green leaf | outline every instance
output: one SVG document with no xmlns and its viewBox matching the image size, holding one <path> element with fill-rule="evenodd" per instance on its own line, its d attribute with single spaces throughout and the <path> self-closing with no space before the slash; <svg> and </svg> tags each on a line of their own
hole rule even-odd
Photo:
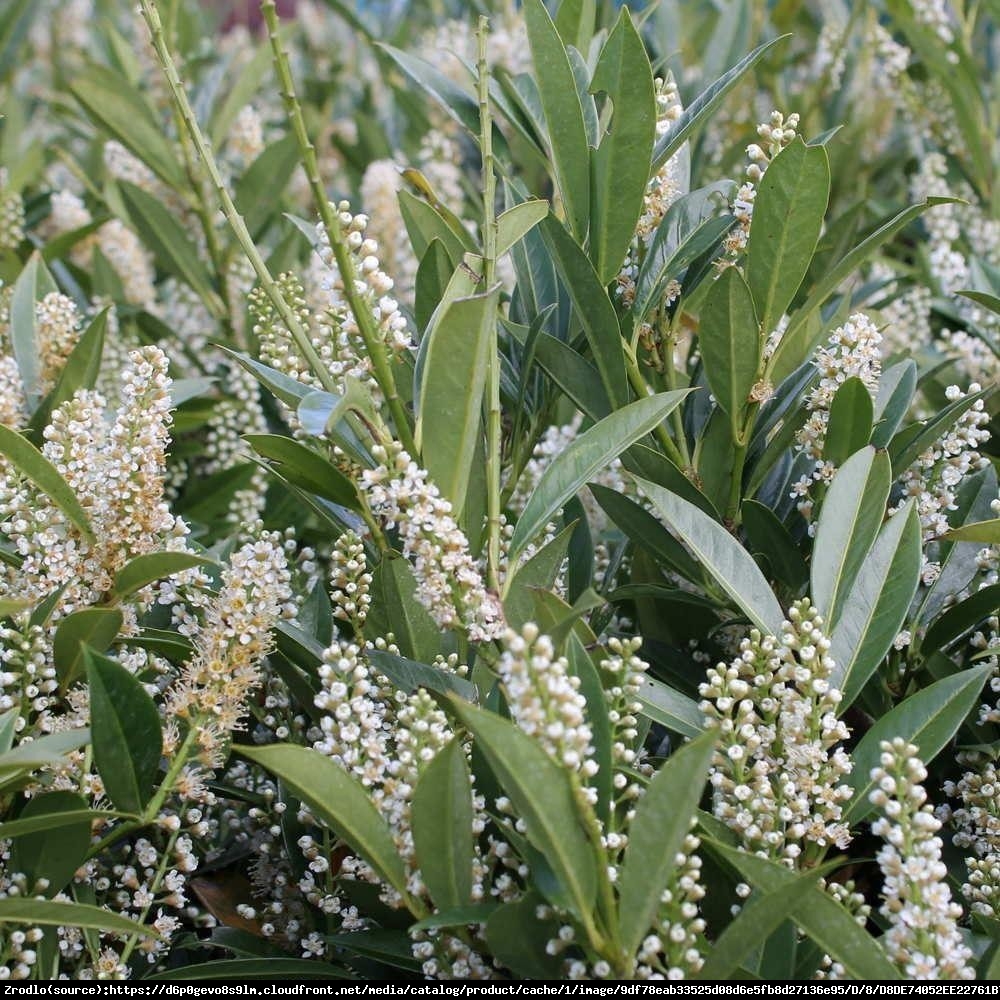
<svg viewBox="0 0 1000 1000">
<path fill-rule="evenodd" d="M 628 385 L 620 324 L 614 307 L 592 264 L 586 254 L 553 215 L 540 224 L 539 230 L 570 296 L 577 316 L 583 328 L 609 400 L 616 406 L 623 406 L 628 400 Z"/>
<path fill-rule="evenodd" d="M 241 69 L 239 74 L 229 86 L 225 87 L 223 99 L 213 104 L 208 131 L 215 149 L 222 147 L 230 133 L 234 121 L 241 110 L 252 101 L 272 65 L 271 46 L 265 41 L 258 45 L 250 57 L 242 62 L 246 55 L 245 51 L 241 51 Z"/>
<path fill-rule="evenodd" d="M 811 565 L 811 600 L 823 618 L 828 631 L 834 629 L 842 605 L 883 523 L 890 487 L 889 461 L 886 453 L 867 447 L 853 455 L 837 472 L 824 499 L 817 526 Z"/>
<path fill-rule="evenodd" d="M 767 581 L 751 556 L 723 526 L 692 504 L 648 481 L 636 478 L 638 487 L 652 502 L 657 512 L 689 548 L 731 599 L 764 634 L 779 635 L 784 617 L 782 609 Z"/>
<path fill-rule="evenodd" d="M 463 511 L 477 440 L 481 432 L 481 414 L 492 332 L 495 328 L 499 290 L 497 286 L 488 293 L 454 300 L 433 321 L 424 357 L 417 436 L 423 462 L 431 478 L 456 511 Z"/>
<path fill-rule="evenodd" d="M 94 906 L 72 902 L 63 902 L 11 896 L 0 899 L 0 924 L 9 923 L 16 924 L 73 927 L 106 931 L 111 933 L 153 938 L 161 937 L 155 929 L 113 912 Z"/>
<path fill-rule="evenodd" d="M 708 297 L 701 311 L 698 333 L 706 378 L 718 405 L 729 415 L 734 437 L 739 434 L 742 423 L 742 416 L 757 377 L 761 359 L 762 342 L 749 286 L 737 268 L 729 267 L 709 289 Z"/>
<path fill-rule="evenodd" d="M 801 554 L 785 525 L 768 506 L 752 499 L 743 501 L 741 508 L 742 522 L 752 553 L 764 555 L 774 577 L 794 592 L 798 592 L 809 577 L 809 571 Z"/>
<path fill-rule="evenodd" d="M 294 170 L 299 162 L 299 146 L 294 135 L 287 135 L 262 151 L 235 184 L 234 201 L 252 237 L 257 238 L 276 217 L 279 204 Z"/>
<path fill-rule="evenodd" d="M 151 798 L 162 751 L 162 728 L 158 709 L 138 679 L 115 660 L 86 649 L 85 656 L 89 688 L 94 761 L 108 795 L 116 806 L 126 811 L 141 813 Z"/>
<path fill-rule="evenodd" d="M 162 269 L 184 281 L 195 291 L 207 306 L 219 312 L 224 308 L 217 294 L 213 289 L 210 276 L 195 247 L 174 214 L 155 197 L 136 185 L 122 181 L 119 186 L 130 219 L 145 244 L 154 254 Z"/>
<path fill-rule="evenodd" d="M 695 978 L 702 980 L 724 980 L 730 978 L 750 952 L 762 946 L 776 929 L 788 918 L 795 919 L 799 911 L 811 903 L 819 876 L 831 870 L 838 861 L 792 875 L 790 880 L 750 899 L 737 916 L 716 939 L 703 967 Z"/>
<path fill-rule="evenodd" d="M 1000 518 L 983 521 L 973 522 L 951 530 L 946 533 L 944 537 L 953 541 L 975 542 L 984 545 L 993 545 L 1000 544 Z"/>
<path fill-rule="evenodd" d="M 569 545 L 576 523 L 565 528 L 517 568 L 508 585 L 503 599 L 505 618 L 511 627 L 518 629 L 533 618 L 534 610 L 533 591 L 552 589 L 561 567 L 566 558 Z"/>
<path fill-rule="evenodd" d="M 399 206 L 414 252 L 418 257 L 422 257 L 435 239 L 440 241 L 448 254 L 452 267 L 457 267 L 466 253 L 474 251 L 474 245 L 466 232 L 457 232 L 445 217 L 432 205 L 403 188 L 398 194 Z"/>
<path fill-rule="evenodd" d="M 578 242 L 582 242 L 587 232 L 590 203 L 590 157 L 582 106 L 566 49 L 542 0 L 525 0 L 523 10 L 539 94 L 545 117 L 556 183 L 570 227 Z"/>
<path fill-rule="evenodd" d="M 618 274 L 635 232 L 635 227 L 643 208 L 656 123 L 654 82 L 644 44 L 626 8 L 622 7 L 617 21 L 602 50 L 591 80 L 590 94 L 606 93 L 613 104 L 613 114 L 596 150 L 591 153 L 590 211 L 591 221 L 590 253 L 601 281 L 606 284 Z"/>
<path fill-rule="evenodd" d="M 682 196 L 670 205 L 656 230 L 643 258 L 636 281 L 636 289 L 632 312 L 635 324 L 641 322 L 647 312 L 661 300 L 666 286 L 670 280 L 679 278 L 690 265 L 722 240 L 734 223 L 734 217 L 726 213 L 729 199 L 736 193 L 733 182 L 723 181 L 702 188 Z"/>
<path fill-rule="evenodd" d="M 271 462 L 275 462 L 283 478 L 308 491 L 350 510 L 359 510 L 359 502 L 355 486 L 343 473 L 315 450 L 300 442 L 280 434 L 248 434 L 244 438 L 257 454 Z"/>
<path fill-rule="evenodd" d="M 594 33 L 596 10 L 596 0 L 562 0 L 558 7 L 555 19 L 555 25 L 565 45 L 574 47 L 581 52 L 586 52 Z"/>
<path fill-rule="evenodd" d="M 876 422 L 871 438 L 871 443 L 878 448 L 885 448 L 890 442 L 910 408 L 917 386 L 918 376 L 916 363 L 911 359 L 906 359 L 884 371 L 880 380 L 875 405 L 874 415 Z"/>
<path fill-rule="evenodd" d="M 175 156 L 169 139 L 146 101 L 142 98 L 138 89 L 130 86 L 126 80 L 108 67 L 92 64 L 69 85 L 69 90 L 93 120 L 145 163 L 168 185 L 178 190 L 184 189 L 186 183 L 184 172 Z"/>
<path fill-rule="evenodd" d="M 482 903 L 448 908 L 416 922 L 410 926 L 409 931 L 430 930 L 445 927 L 462 927 L 473 926 L 486 923 L 489 917 L 502 905 L 496 901 Z"/>
<path fill-rule="evenodd" d="M 792 301 L 805 276 L 819 237 L 829 198 L 830 186 L 830 167 L 825 149 L 820 146 L 806 146 L 801 138 L 797 138 L 772 160 L 758 186 L 747 248 L 747 277 L 764 336 L 770 334 Z"/>
<path fill-rule="evenodd" d="M 415 661 L 383 650 L 368 649 L 365 656 L 400 690 L 407 694 L 413 694 L 420 688 L 443 695 L 454 693 L 468 701 L 475 702 L 478 698 L 478 692 L 474 684 L 451 671 Z"/>
<path fill-rule="evenodd" d="M 681 146 L 709 121 L 724 98 L 768 51 L 789 36 L 783 35 L 760 45 L 714 82 L 687 106 L 665 135 L 658 140 L 654 148 L 651 174 L 655 173 L 679 150 Z"/>
<path fill-rule="evenodd" d="M 122 626 L 123 618 L 122 612 L 116 608 L 90 607 L 74 612 L 62 619 L 57 626 L 53 640 L 53 661 L 63 691 L 76 680 L 84 665 L 85 650 L 88 645 L 99 652 L 104 652 L 116 638 Z"/>
<path fill-rule="evenodd" d="M 72 822 L 62 823 L 23 833 L 14 843 L 11 859 L 11 870 L 28 874 L 30 886 L 40 879 L 49 880 L 46 895 L 51 896 L 62 891 L 69 883 L 77 869 L 85 862 L 90 846 L 91 820 L 86 801 L 81 795 L 67 791 L 53 791 L 33 797 L 25 806 L 18 818 L 22 821 L 51 818 L 64 819 L 70 815 L 78 817 Z M 8 824 L 1 824 L 0 836 L 9 837 Z"/>
<path fill-rule="evenodd" d="M 70 730 L 45 736 L 22 744 L 0 755 L 0 779 L 7 780 L 13 775 L 30 772 L 42 767 L 64 763 L 64 755 L 87 745 L 91 737 L 90 730 L 85 728 Z"/>
<path fill-rule="evenodd" d="M 84 802 L 67 811 L 33 813 L 28 813 L 27 806 L 18 818 L 0 823 L 0 838 L 11 840 L 39 832 L 86 823 L 89 832 L 92 822 L 99 819 L 122 818 L 139 818 L 133 814 L 107 809 L 89 809 Z"/>
<path fill-rule="evenodd" d="M 460 701 L 451 696 L 451 709 L 475 737 L 478 746 L 512 802 L 518 816 L 525 820 L 527 840 L 545 856 L 558 882 L 558 887 L 546 887 L 546 895 L 555 905 L 566 906 L 580 921 L 590 922 L 597 890 L 598 878 L 597 861 L 585 825 L 590 820 L 581 814 L 581 805 L 565 769 L 551 760 L 535 742 L 508 720 Z"/>
<path fill-rule="evenodd" d="M 593 752 L 592 758 L 598 769 L 597 773 L 590 781 L 591 786 L 597 790 L 596 812 L 603 823 L 609 820 L 614 796 L 613 785 L 613 735 L 609 715 L 608 701 L 600 673 L 584 641 L 577 632 L 571 632 L 566 639 L 566 653 L 571 673 L 580 680 L 579 690 L 586 702 L 587 719 L 591 727 Z"/>
<path fill-rule="evenodd" d="M 704 733 L 672 755 L 653 777 L 635 808 L 635 813 L 629 827 L 629 838 L 619 875 L 619 931 L 625 954 L 634 954 L 654 923 L 663 892 L 676 872 L 676 855 L 682 848 L 704 788 L 717 737 L 714 731 Z"/>
<path fill-rule="evenodd" d="M 472 787 L 468 766 L 461 743 L 456 737 L 432 759 L 417 782 L 412 801 L 412 828 L 416 858 L 424 882 L 436 907 L 442 909 L 469 904 L 472 891 L 472 868 L 474 857 Z"/>
<path fill-rule="evenodd" d="M 0 454 L 7 458 L 18 470 L 29 479 L 62 511 L 70 522 L 75 525 L 87 541 L 91 542 L 95 539 L 88 518 L 73 490 L 56 469 L 40 451 L 25 438 L 12 429 L 0 424 Z"/>
<path fill-rule="evenodd" d="M 386 555 L 376 566 L 371 590 L 373 602 L 368 620 L 376 636 L 392 632 L 403 656 L 422 662 L 431 662 L 440 650 L 440 632 L 435 622 L 416 597 L 416 581 L 408 563 L 403 558 Z"/>
<path fill-rule="evenodd" d="M 313 388 L 302 383 L 281 372 L 267 366 L 244 354 L 221 347 L 224 352 L 242 367 L 279 400 L 295 410 L 306 396 L 313 392 Z"/>
<path fill-rule="evenodd" d="M 504 966 L 523 978 L 541 980 L 555 980 L 560 977 L 563 967 L 563 959 L 547 954 L 546 943 L 558 932 L 559 924 L 554 918 L 540 920 L 536 910 L 545 900 L 536 892 L 530 892 L 516 902 L 503 904 L 489 918 L 486 925 L 486 938 L 490 953 Z"/>
<path fill-rule="evenodd" d="M 812 336 L 802 339 L 796 335 L 809 321 L 812 315 L 877 249 L 897 232 L 928 209 L 940 205 L 954 203 L 956 199 L 935 197 L 905 209 L 869 235 L 831 268 L 826 269 L 803 303 L 793 314 L 771 361 L 771 370 L 791 372 L 810 356 L 823 335 L 825 327 L 820 324 Z"/>
<path fill-rule="evenodd" d="M 512 561 L 545 525 L 580 488 L 598 472 L 607 467 L 616 457 L 662 422 L 687 394 L 687 390 L 676 390 L 640 399 L 609 415 L 581 434 L 549 464 L 529 499 L 515 528 L 510 544 L 510 557 Z"/>
<path fill-rule="evenodd" d="M 34 252 L 12 288 L 9 306 L 9 334 L 10 344 L 22 382 L 29 409 L 33 409 L 37 404 L 40 396 L 41 362 L 41 352 L 36 335 L 36 303 L 55 288 L 52 278 L 39 254 Z"/>
<path fill-rule="evenodd" d="M 950 608 L 934 621 L 920 642 L 920 649 L 928 654 L 943 649 L 985 619 L 995 614 L 1000 607 L 1000 583 L 984 587 Z"/>
<path fill-rule="evenodd" d="M 28 426 L 31 433 L 37 439 L 48 424 L 54 411 L 81 389 L 93 389 L 99 373 L 107 326 L 108 309 L 102 309 L 83 332 L 63 366 L 55 386 L 34 412 Z"/>
<path fill-rule="evenodd" d="M 909 500 L 882 528 L 866 559 L 858 571 L 831 637 L 830 654 L 837 663 L 830 683 L 842 690 L 844 696 L 838 709 L 841 713 L 849 706 L 887 653 L 902 626 L 919 583 L 921 559 L 921 530 L 913 500 Z"/>
<path fill-rule="evenodd" d="M 647 676 L 636 698 L 642 704 L 642 714 L 672 731 L 689 738 L 697 737 L 704 730 L 705 722 L 703 714 L 694 700 L 659 681 Z"/>
<path fill-rule="evenodd" d="M 210 566 L 215 564 L 211 559 L 188 552 L 172 551 L 159 551 L 135 557 L 116 574 L 114 592 L 119 600 L 130 596 L 150 584 L 197 566 Z"/>
<path fill-rule="evenodd" d="M 582 412 L 593 421 L 597 421 L 608 415 L 611 410 L 607 392 L 597 369 L 579 353 L 567 344 L 541 331 L 535 339 L 535 358 L 553 381 Z"/>
<path fill-rule="evenodd" d="M 549 204 L 546 200 L 535 199 L 520 203 L 506 210 L 497 217 L 497 238 L 496 253 L 498 258 L 508 251 L 549 214 Z"/>
<path fill-rule="evenodd" d="M 865 819 L 874 809 L 867 798 L 875 785 L 870 773 L 879 763 L 881 742 L 899 737 L 917 746 L 921 760 L 929 765 L 947 744 L 969 714 L 980 702 L 983 688 L 992 673 L 989 665 L 962 670 L 935 682 L 911 695 L 878 720 L 864 735 L 852 754 L 854 764 L 848 782 L 855 791 L 843 812 L 845 822 L 851 827 Z"/>
<path fill-rule="evenodd" d="M 262 979 L 353 979 L 357 978 L 350 970 L 314 960 L 280 957 L 259 958 L 215 959 L 209 962 L 203 962 L 172 969 L 144 977 L 142 982 L 156 982 L 221 979 L 231 981 Z"/>
<path fill-rule="evenodd" d="M 859 378 L 852 377 L 847 379 L 837 390 L 830 407 L 829 420 L 823 450 L 823 459 L 839 467 L 851 456 L 867 445 L 871 437 L 873 428 L 874 406 L 868 390 Z"/>
<path fill-rule="evenodd" d="M 862 981 L 897 980 L 901 977 L 869 932 L 855 922 L 854 916 L 824 890 L 814 885 L 808 897 L 808 904 L 796 907 L 791 917 L 798 926 L 829 955 L 843 966 L 851 978 Z M 711 841 L 711 850 L 731 864 L 743 878 L 762 891 L 769 893 L 793 883 L 798 876 L 778 863 Z"/>
<path fill-rule="evenodd" d="M 407 898 L 406 873 L 388 826 L 360 784 L 333 760 L 309 748 L 283 744 L 264 747 L 239 746 L 238 752 L 274 775 L 324 823 L 375 869 L 382 879 Z"/>
</svg>

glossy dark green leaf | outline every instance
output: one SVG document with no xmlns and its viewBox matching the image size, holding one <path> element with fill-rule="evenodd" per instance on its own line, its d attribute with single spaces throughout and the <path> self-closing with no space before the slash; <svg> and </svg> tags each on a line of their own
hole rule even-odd
<svg viewBox="0 0 1000 1000">
<path fill-rule="evenodd" d="M 162 752 L 162 728 L 158 709 L 138 679 L 119 663 L 90 649 L 85 649 L 85 657 L 89 690 L 94 761 L 108 796 L 119 809 L 140 814 L 151 798 Z"/>
<path fill-rule="evenodd" d="M 270 145 L 260 153 L 237 181 L 233 195 L 235 203 L 251 235 L 256 238 L 274 218 L 280 218 L 278 210 L 281 199 L 300 157 L 298 143 L 293 135 L 288 135 Z"/>
<path fill-rule="evenodd" d="M 868 797 L 875 785 L 870 773 L 879 763 L 881 742 L 899 737 L 918 747 L 920 759 L 929 765 L 952 738 L 962 723 L 979 702 L 991 668 L 985 666 L 962 670 L 935 682 L 911 695 L 876 721 L 864 735 L 852 754 L 854 765 L 848 781 L 855 792 L 844 809 L 844 821 L 853 826 L 867 817 L 873 810 Z"/>
<path fill-rule="evenodd" d="M 870 442 L 877 448 L 886 448 L 910 408 L 917 386 L 918 377 L 916 363 L 911 359 L 907 359 L 892 366 L 882 373 L 875 403 L 874 417 L 876 421 Z"/>
<path fill-rule="evenodd" d="M 481 433 L 481 411 L 499 292 L 498 286 L 486 294 L 457 299 L 447 305 L 441 315 L 432 320 L 424 357 L 417 436 L 424 464 L 432 479 L 454 510 L 463 510 L 478 437 Z"/>
<path fill-rule="evenodd" d="M 837 663 L 830 683 L 842 690 L 844 697 L 838 709 L 842 712 L 850 705 L 891 647 L 902 626 L 919 582 L 921 561 L 921 540 L 920 523 L 912 499 L 883 526 L 867 558 L 859 568 L 832 633 L 830 654 Z"/>
<path fill-rule="evenodd" d="M 523 10 L 541 104 L 544 112 L 556 184 L 571 228 L 578 241 L 582 241 L 587 232 L 590 207 L 590 155 L 581 102 L 566 49 L 542 0 L 525 0 Z"/>
<path fill-rule="evenodd" d="M 644 397 L 609 415 L 581 434 L 563 451 L 550 462 L 528 500 L 515 528 L 510 544 L 510 557 L 512 561 L 574 494 L 599 471 L 607 467 L 616 457 L 662 422 L 685 397 L 686 389 Z"/>
<path fill-rule="evenodd" d="M 468 680 L 451 671 L 415 661 L 383 650 L 369 649 L 366 654 L 367 658 L 400 690 L 407 694 L 413 694 L 420 688 L 443 695 L 454 693 L 472 703 L 478 700 L 477 688 Z"/>
<path fill-rule="evenodd" d="M 793 591 L 798 591 L 810 576 L 804 559 L 783 522 L 778 518 L 770 508 L 755 500 L 744 500 L 741 506 L 742 523 L 752 552 L 764 555 L 775 578 Z"/>
<path fill-rule="evenodd" d="M 84 668 L 85 651 L 88 646 L 99 652 L 104 652 L 119 634 L 123 621 L 122 612 L 116 608 L 102 607 L 90 607 L 74 612 L 62 619 L 57 626 L 53 641 L 53 661 L 61 686 L 64 690 L 77 680 Z"/>
<path fill-rule="evenodd" d="M 764 634 L 779 635 L 784 617 L 782 609 L 766 579 L 750 555 L 724 527 L 695 506 L 648 481 L 636 479 L 639 489 L 649 498 L 657 512 L 695 555 L 731 599 Z"/>
<path fill-rule="evenodd" d="M 472 785 L 465 753 L 457 737 L 436 755 L 420 776 L 413 794 L 411 819 L 416 856 L 423 880 L 436 906 L 441 909 L 469 904 L 472 891 L 472 868 L 474 859 Z"/>
<path fill-rule="evenodd" d="M 214 560 L 189 552 L 161 551 L 135 557 L 116 574 L 114 592 L 119 600 L 130 596 L 150 584 L 197 566 L 215 566 Z M 94 643 L 88 643 L 96 648 L 100 648 Z"/>
<path fill-rule="evenodd" d="M 848 378 L 838 389 L 831 404 L 822 457 L 836 466 L 842 465 L 849 457 L 868 445 L 873 429 L 874 405 L 868 390 L 859 378 Z"/>
<path fill-rule="evenodd" d="M 642 211 L 655 132 L 655 97 L 653 77 L 645 47 L 627 9 L 623 7 L 598 59 L 589 88 L 591 93 L 606 93 L 612 102 L 613 114 L 596 150 L 592 151 L 590 254 L 602 283 L 607 284 L 618 273 L 634 235 L 636 224 Z"/>
<path fill-rule="evenodd" d="M 632 955 L 653 926 L 663 893 L 676 871 L 675 860 L 691 827 L 691 821 L 701 798 L 718 734 L 710 731 L 702 734 L 672 755 L 653 777 L 635 808 L 635 814 L 629 826 L 629 841 L 623 858 L 619 876 L 619 931 L 625 952 Z"/>
<path fill-rule="evenodd" d="M 586 702 L 587 719 L 592 733 L 593 759 L 598 768 L 597 774 L 590 780 L 591 785 L 597 792 L 596 813 L 603 822 L 607 822 L 612 808 L 613 788 L 612 730 L 606 693 L 597 667 L 583 640 L 577 633 L 571 632 L 566 640 L 565 648 L 571 674 L 580 679 L 580 691 Z"/>
<path fill-rule="evenodd" d="M 707 299 L 701 311 L 698 334 L 706 378 L 718 405 L 729 415 L 734 432 L 742 426 L 742 416 L 757 378 L 763 344 L 754 311 L 754 303 L 749 286 L 737 268 L 726 268 L 709 290 Z"/>
<path fill-rule="evenodd" d="M 537 893 L 531 892 L 518 901 L 504 904 L 491 915 L 486 924 L 486 938 L 490 951 L 503 965 L 518 975 L 529 979 L 554 980 L 561 976 L 563 963 L 559 957 L 548 955 L 545 944 L 558 932 L 559 924 L 555 918 L 540 920 L 536 912 L 545 899 Z"/>
<path fill-rule="evenodd" d="M 8 780 L 12 775 L 28 773 L 41 767 L 61 764 L 65 755 L 90 743 L 90 728 L 84 728 L 50 734 L 21 744 L 15 748 L 0 754 L 0 780 Z"/>
<path fill-rule="evenodd" d="M 104 931 L 127 936 L 135 935 L 148 938 L 156 938 L 160 936 L 153 928 L 104 908 L 80 903 L 43 900 L 18 896 L 8 896 L 0 900 L 0 924 L 13 924 L 74 927 Z"/>
<path fill-rule="evenodd" d="M 890 472 L 887 454 L 868 447 L 853 455 L 836 473 L 824 500 L 817 526 L 811 565 L 811 599 L 830 630 L 836 625 L 840 609 L 883 523 L 890 489 Z"/>
<path fill-rule="evenodd" d="M 555 902 L 568 908 L 580 919 L 589 921 L 596 895 L 599 875 L 596 857 L 585 826 L 588 821 L 581 813 L 582 805 L 565 770 L 550 759 L 537 743 L 506 719 L 457 700 L 452 696 L 451 709 L 471 732 L 493 771 L 511 800 L 518 815 L 525 821 L 527 839 L 548 861 L 558 882 Z"/>
<path fill-rule="evenodd" d="M 33 797 L 21 812 L 19 820 L 39 819 L 55 814 L 64 817 L 71 814 L 77 817 L 74 822 L 52 826 L 19 836 L 14 843 L 11 858 L 12 870 L 28 874 L 30 886 L 41 878 L 49 882 L 44 894 L 50 897 L 63 890 L 86 859 L 90 846 L 91 817 L 87 812 L 87 802 L 80 794 L 67 791 L 53 791 Z M 0 826 L 0 836 L 9 836 L 6 823 Z"/>
<path fill-rule="evenodd" d="M 697 737 L 704 729 L 705 720 L 697 702 L 666 684 L 647 676 L 636 698 L 642 704 L 642 714 L 672 731 L 689 738 Z"/>
<path fill-rule="evenodd" d="M 333 760 L 309 748 L 285 744 L 262 747 L 239 746 L 239 753 L 273 774 L 324 823 L 375 869 L 381 878 L 406 897 L 406 874 L 388 826 L 361 785 Z"/>
<path fill-rule="evenodd" d="M 375 630 L 373 634 L 382 635 L 392 632 L 396 643 L 404 656 L 422 662 L 432 662 L 436 654 L 440 652 L 440 631 L 427 611 L 416 598 L 416 581 L 408 564 L 403 558 L 384 556 L 374 571 L 372 589 L 373 606 L 369 616 L 369 622 Z"/>
<path fill-rule="evenodd" d="M 821 231 L 830 193 L 830 166 L 825 149 L 820 146 L 806 146 L 801 138 L 797 138 L 772 160 L 758 186 L 747 248 L 747 278 L 764 335 L 770 334 L 790 304 L 805 276 Z"/>
<path fill-rule="evenodd" d="M 928 629 L 920 644 L 922 650 L 929 654 L 945 648 L 958 638 L 988 617 L 995 615 L 1000 607 L 1000 584 L 994 584 L 982 588 L 950 608 L 934 621 Z"/>
<path fill-rule="evenodd" d="M 277 434 L 249 434 L 244 438 L 257 454 L 270 462 L 276 463 L 284 478 L 298 486 L 343 507 L 353 510 L 359 509 L 358 493 L 351 481 L 329 461 L 312 448 L 291 438 Z"/>
</svg>

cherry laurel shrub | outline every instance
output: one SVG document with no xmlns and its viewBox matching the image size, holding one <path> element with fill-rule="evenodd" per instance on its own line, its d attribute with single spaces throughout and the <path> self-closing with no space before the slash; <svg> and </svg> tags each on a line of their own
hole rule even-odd
<svg viewBox="0 0 1000 1000">
<path fill-rule="evenodd" d="M 360 6 L 301 0 L 287 22 L 264 0 L 260 35 L 214 23 L 211 4 L 12 0 L 0 9 L 0 867 L 0 978 L 165 980 L 191 978 L 986 980 L 1000 978 L 1000 730 L 997 436 L 1000 234 L 995 209 L 995 6 L 926 2 L 741 4 L 495 3 L 474 23 L 465 4 Z"/>
</svg>

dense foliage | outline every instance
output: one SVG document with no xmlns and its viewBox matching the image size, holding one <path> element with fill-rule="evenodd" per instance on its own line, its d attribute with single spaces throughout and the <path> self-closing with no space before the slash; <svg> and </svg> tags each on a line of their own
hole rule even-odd
<svg viewBox="0 0 1000 1000">
<path fill-rule="evenodd" d="M 607 0 L 392 4 L 299 0 L 287 22 L 264 0 L 259 35 L 193 0 L 50 0 L 9 0 L 0 7 L 0 954 L 0 978 L 990 979 L 1000 978 L 1000 579 L 996 379 L 1000 346 L 1000 194 L 996 185 L 1000 8 L 935 0 L 619 5 Z"/>
</svg>

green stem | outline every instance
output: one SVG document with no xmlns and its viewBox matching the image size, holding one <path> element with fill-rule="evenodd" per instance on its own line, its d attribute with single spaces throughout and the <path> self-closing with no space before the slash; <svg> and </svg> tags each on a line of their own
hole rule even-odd
<svg viewBox="0 0 1000 1000">
<path fill-rule="evenodd" d="M 280 40 L 278 15 L 274 0 L 261 0 L 260 8 L 267 27 L 275 66 L 286 111 L 299 147 L 303 167 L 322 224 L 327 233 L 333 255 L 342 280 L 344 297 L 351 311 L 373 367 L 373 374 L 386 400 L 400 441 L 413 458 L 418 454 L 408 414 L 399 396 L 384 343 L 379 335 L 372 310 L 364 295 L 358 291 L 352 255 L 344 239 L 337 213 L 329 201 L 321 179 L 315 148 L 309 136 L 296 92 L 287 54 Z"/>
<path fill-rule="evenodd" d="M 487 528 L 487 585 L 496 593 L 500 588 L 501 486 L 502 456 L 502 419 L 500 393 L 500 360 L 496 318 L 495 313 L 490 319 L 487 371 Z M 495 285 L 497 251 L 496 190 L 495 167 L 492 146 L 492 122 L 489 104 L 489 70 L 487 58 L 489 19 L 481 15 L 478 26 L 478 95 L 483 191 L 483 263 L 485 286 L 488 291 Z"/>
<path fill-rule="evenodd" d="M 683 470 L 688 468 L 690 463 L 686 461 L 664 425 L 660 423 L 654 430 L 654 434 L 663 449 L 675 464 Z M 635 356 L 626 349 L 626 366 L 629 381 L 633 389 L 640 398 L 650 395 L 650 390 L 638 366 Z"/>
<path fill-rule="evenodd" d="M 141 11 L 150 32 L 153 47 L 170 89 L 180 111 L 183 122 L 214 187 L 222 210 L 240 245 L 253 267 L 261 286 L 274 306 L 303 356 L 325 389 L 334 393 L 337 389 L 336 381 L 321 360 L 312 344 L 307 332 L 282 294 L 248 231 L 244 220 L 236 208 L 219 170 L 210 146 L 203 133 L 188 99 L 174 61 L 166 44 L 162 23 L 154 0 L 140 0 Z"/>
</svg>

